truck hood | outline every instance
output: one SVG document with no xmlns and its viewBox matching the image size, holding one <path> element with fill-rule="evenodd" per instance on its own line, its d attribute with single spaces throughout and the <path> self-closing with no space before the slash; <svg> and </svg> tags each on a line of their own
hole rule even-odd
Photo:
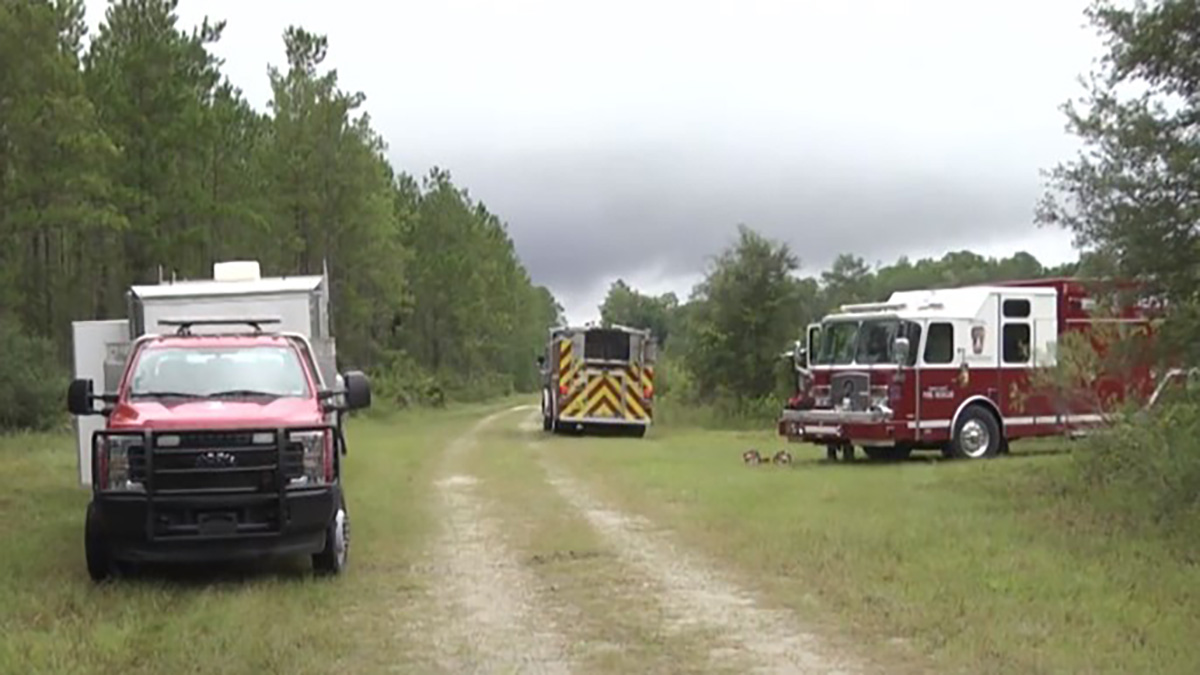
<svg viewBox="0 0 1200 675">
<path fill-rule="evenodd" d="M 121 403 L 111 414 L 109 428 L 143 428 L 164 429 L 293 426 L 319 424 L 323 421 L 322 411 L 314 400 L 293 398 L 265 399 L 236 399 L 171 401 L 143 400 Z"/>
</svg>

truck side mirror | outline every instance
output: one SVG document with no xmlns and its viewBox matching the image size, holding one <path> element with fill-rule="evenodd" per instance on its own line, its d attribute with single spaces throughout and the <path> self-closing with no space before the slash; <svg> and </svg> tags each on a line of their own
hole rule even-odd
<svg viewBox="0 0 1200 675">
<path fill-rule="evenodd" d="M 93 415 L 100 413 L 93 407 L 94 393 L 94 385 L 92 379 L 75 379 L 70 383 L 67 394 L 67 406 L 70 413 L 74 415 Z"/>
<path fill-rule="evenodd" d="M 900 365 L 907 364 L 910 351 L 910 343 L 907 337 L 896 337 L 894 344 L 894 354 L 896 363 Z"/>
<path fill-rule="evenodd" d="M 807 349 L 800 341 L 796 341 L 794 346 L 793 355 L 793 362 L 794 368 L 798 371 L 802 371 L 806 370 L 807 362 Z"/>
<path fill-rule="evenodd" d="M 345 390 L 345 397 L 346 407 L 351 410 L 366 408 L 371 405 L 371 392 L 369 378 L 360 371 L 347 371 L 343 375 Z"/>
</svg>

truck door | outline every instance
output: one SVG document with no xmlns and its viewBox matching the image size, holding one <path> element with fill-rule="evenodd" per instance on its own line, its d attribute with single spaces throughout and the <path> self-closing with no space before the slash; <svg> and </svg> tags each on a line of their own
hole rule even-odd
<svg viewBox="0 0 1200 675">
<path fill-rule="evenodd" d="M 1032 365 L 1034 332 L 1031 297 L 1027 295 L 1004 294 L 1000 295 L 999 376 L 997 397 L 1003 417 L 1025 417 L 1023 402 L 1019 393 L 1028 389 L 1028 372 Z"/>
<path fill-rule="evenodd" d="M 116 393 L 123 372 L 130 345 L 128 320 L 81 321 L 72 323 L 74 377 L 93 379 L 95 393 Z M 81 485 L 91 485 L 91 452 L 93 432 L 104 427 L 106 417 L 96 416 L 73 416 L 77 437 L 78 477 Z"/>
</svg>

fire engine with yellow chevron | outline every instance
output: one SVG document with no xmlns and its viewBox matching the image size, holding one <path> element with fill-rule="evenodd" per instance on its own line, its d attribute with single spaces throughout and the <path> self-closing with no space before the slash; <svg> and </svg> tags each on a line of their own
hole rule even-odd
<svg viewBox="0 0 1200 675">
<path fill-rule="evenodd" d="M 563 326 L 551 329 L 544 355 L 538 357 L 543 381 L 541 406 L 544 430 L 549 431 L 580 431 L 601 426 L 621 428 L 642 437 L 652 422 L 654 395 L 654 368 L 657 346 L 651 331 L 624 326 L 588 324 L 580 327 Z"/>
</svg>

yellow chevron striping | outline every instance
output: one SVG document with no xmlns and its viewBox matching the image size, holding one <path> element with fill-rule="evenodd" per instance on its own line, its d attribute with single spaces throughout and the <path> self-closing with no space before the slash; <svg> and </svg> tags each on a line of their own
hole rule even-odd
<svg viewBox="0 0 1200 675">
<path fill-rule="evenodd" d="M 646 419 L 648 416 L 640 398 L 631 386 L 625 388 L 626 419 Z"/>
<path fill-rule="evenodd" d="M 587 388 L 588 406 L 588 416 L 595 416 L 602 408 L 607 410 L 606 416 L 618 416 L 622 407 L 615 380 L 604 373 L 598 373 L 594 378 L 590 380 Z"/>
<path fill-rule="evenodd" d="M 572 361 L 572 352 L 573 342 L 569 339 L 560 340 L 559 361 L 559 368 L 560 374 L 565 371 Z"/>
</svg>

